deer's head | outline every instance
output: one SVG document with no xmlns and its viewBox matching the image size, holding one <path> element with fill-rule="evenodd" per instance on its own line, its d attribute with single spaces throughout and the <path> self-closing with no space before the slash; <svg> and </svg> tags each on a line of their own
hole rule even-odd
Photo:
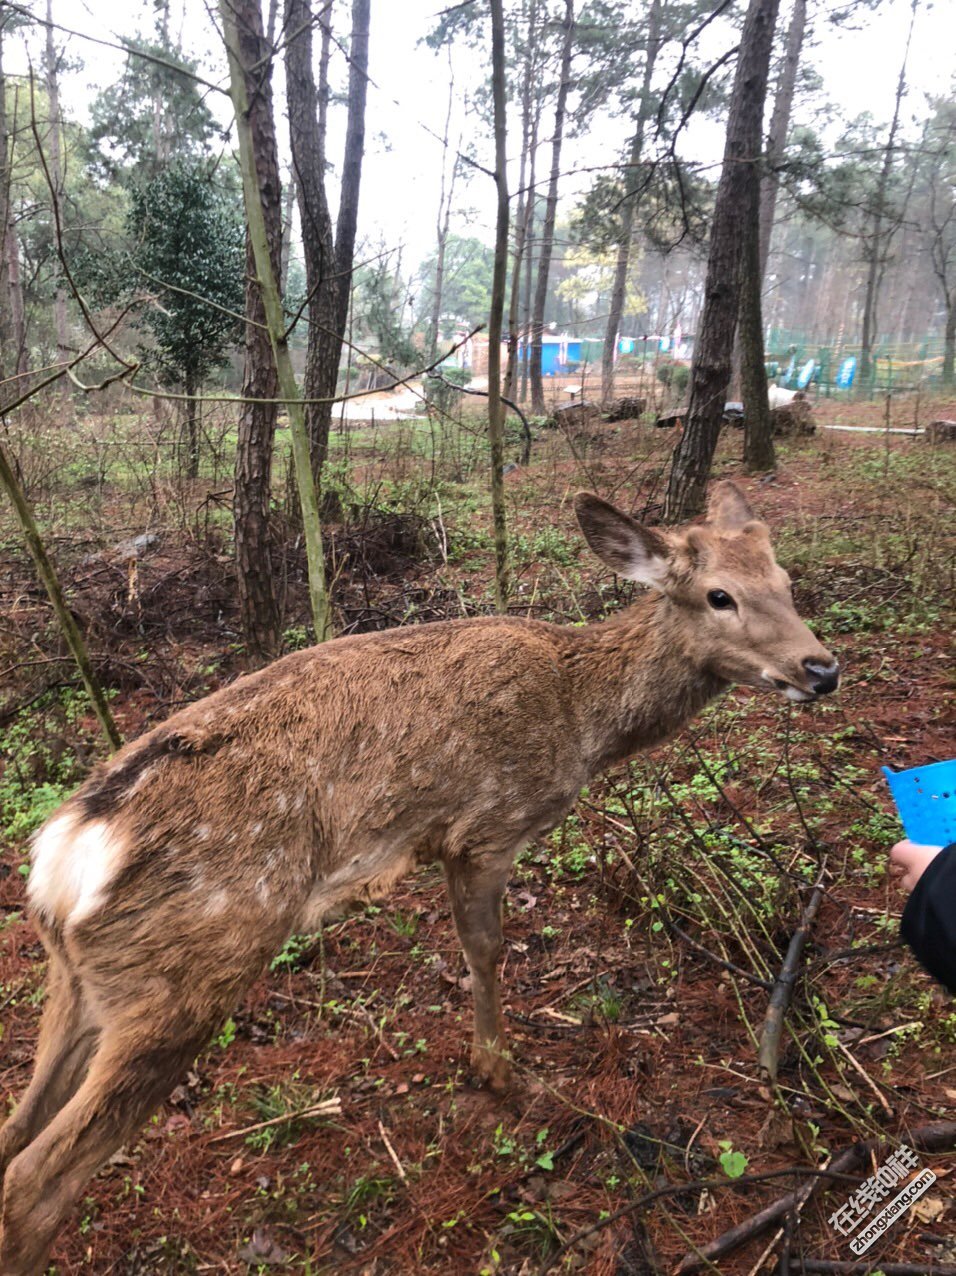
<svg viewBox="0 0 956 1276">
<path fill-rule="evenodd" d="M 645 527 L 594 494 L 580 493 L 575 499 L 576 514 L 589 545 L 602 561 L 625 578 L 651 586 L 665 597 L 676 623 L 682 648 L 697 666 L 725 680 L 779 693 L 795 701 L 809 701 L 838 688 L 839 664 L 819 642 L 794 609 L 788 574 L 776 563 L 767 526 L 755 516 L 742 493 L 733 483 L 724 481 L 712 488 L 705 522 L 674 530 Z"/>
</svg>

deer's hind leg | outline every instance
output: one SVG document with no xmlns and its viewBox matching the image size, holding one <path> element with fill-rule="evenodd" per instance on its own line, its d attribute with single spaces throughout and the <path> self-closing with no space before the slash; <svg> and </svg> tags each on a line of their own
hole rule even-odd
<svg viewBox="0 0 956 1276">
<path fill-rule="evenodd" d="M 85 1000 L 80 982 L 70 974 L 56 951 L 50 951 L 46 994 L 32 1078 L 14 1111 L 0 1129 L 0 1182 L 11 1160 L 35 1138 L 79 1088 L 98 1039 L 99 1029 Z"/>
<path fill-rule="evenodd" d="M 514 850 L 463 858 L 449 857 L 444 862 L 449 895 L 456 926 L 472 977 L 475 1020 L 472 1065 L 478 1081 L 499 1094 L 507 1091 L 511 1083 L 511 1065 L 506 1053 L 506 1036 L 501 1009 L 497 967 L 503 943 L 502 920 L 502 900 L 514 858 Z"/>
<path fill-rule="evenodd" d="M 92 1175 L 121 1145 L 132 1139 L 208 1039 L 209 1024 L 185 1032 L 182 1020 L 152 1023 L 146 1015 L 134 1021 L 108 1023 L 80 1087 L 43 1130 L 8 1164 L 0 1221 L 0 1271 L 6 1276 L 41 1276 L 46 1260 L 56 1233 Z"/>
</svg>

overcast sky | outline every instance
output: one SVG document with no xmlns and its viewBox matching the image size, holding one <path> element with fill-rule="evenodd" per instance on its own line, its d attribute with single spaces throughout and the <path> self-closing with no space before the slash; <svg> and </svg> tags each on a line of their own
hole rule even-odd
<svg viewBox="0 0 956 1276">
<path fill-rule="evenodd" d="M 418 43 L 432 25 L 443 0 L 372 0 L 367 156 L 363 179 L 360 229 L 368 239 L 402 247 L 406 269 L 430 251 L 433 240 L 441 157 L 440 143 L 448 92 L 447 60 Z M 818 19 L 810 58 L 824 81 L 824 102 L 832 105 L 834 120 L 868 111 L 878 121 L 889 121 L 910 14 L 910 0 L 883 0 L 876 16 L 867 14 L 843 30 Z M 932 7 L 920 3 L 911 52 L 906 116 L 913 121 L 925 116 L 925 94 L 943 94 L 953 85 L 953 4 L 949 1 Z M 136 0 L 120 8 L 114 0 L 54 0 L 54 22 L 106 41 L 152 30 L 152 5 Z M 58 34 L 58 42 L 68 41 L 68 56 L 80 65 L 66 74 L 61 94 L 65 111 L 83 121 L 95 92 L 122 74 L 123 55 L 82 37 Z M 210 79 L 221 81 L 225 64 L 208 9 L 194 0 L 172 0 L 173 32 L 181 31 L 187 51 L 200 58 Z M 611 163 L 626 139 L 626 121 L 587 122 L 582 137 L 567 144 L 565 167 L 571 170 Z M 475 210 L 460 227 L 490 242 L 495 200 L 491 181 L 479 174 L 473 179 L 462 201 Z M 488 54 L 461 49 L 455 53 L 456 103 L 459 128 L 480 128 L 460 110 L 466 90 L 487 72 Z M 700 160 L 717 163 L 722 148 L 722 127 L 704 123 L 691 134 L 686 144 Z M 594 175 L 570 173 L 562 194 L 568 206 Z M 734 42 L 728 30 L 714 29 L 705 56 L 717 55 Z M 5 56 L 10 71 L 24 70 L 24 57 L 8 45 Z M 288 147 L 285 120 L 278 123 L 281 147 Z M 213 109 L 227 119 L 228 102 L 223 98 Z M 479 147 L 490 153 L 491 137 L 476 137 Z M 787 22 L 789 5 L 783 0 L 780 29 Z M 845 6 L 816 6 L 825 13 Z M 344 60 L 339 56 L 339 74 L 344 76 Z M 33 57 L 40 56 L 38 35 Z"/>
</svg>

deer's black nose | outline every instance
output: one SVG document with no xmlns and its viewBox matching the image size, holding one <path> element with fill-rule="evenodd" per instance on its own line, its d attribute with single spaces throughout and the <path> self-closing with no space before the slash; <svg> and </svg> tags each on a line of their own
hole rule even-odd
<svg viewBox="0 0 956 1276">
<path fill-rule="evenodd" d="M 829 664 L 824 664 L 811 658 L 806 658 L 803 662 L 804 668 L 810 676 L 810 685 L 813 692 L 818 695 L 829 694 L 838 688 L 840 670 L 838 662 L 834 661 Z"/>
</svg>

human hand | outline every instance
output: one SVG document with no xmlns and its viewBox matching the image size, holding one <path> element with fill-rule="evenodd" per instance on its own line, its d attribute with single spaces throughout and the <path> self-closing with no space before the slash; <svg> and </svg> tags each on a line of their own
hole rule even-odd
<svg viewBox="0 0 956 1276">
<path fill-rule="evenodd" d="M 930 863 L 943 848 L 935 845 L 920 845 L 904 839 L 896 844 L 890 851 L 891 866 L 899 877 L 901 886 L 909 892 L 914 889 L 923 873 Z"/>
</svg>

